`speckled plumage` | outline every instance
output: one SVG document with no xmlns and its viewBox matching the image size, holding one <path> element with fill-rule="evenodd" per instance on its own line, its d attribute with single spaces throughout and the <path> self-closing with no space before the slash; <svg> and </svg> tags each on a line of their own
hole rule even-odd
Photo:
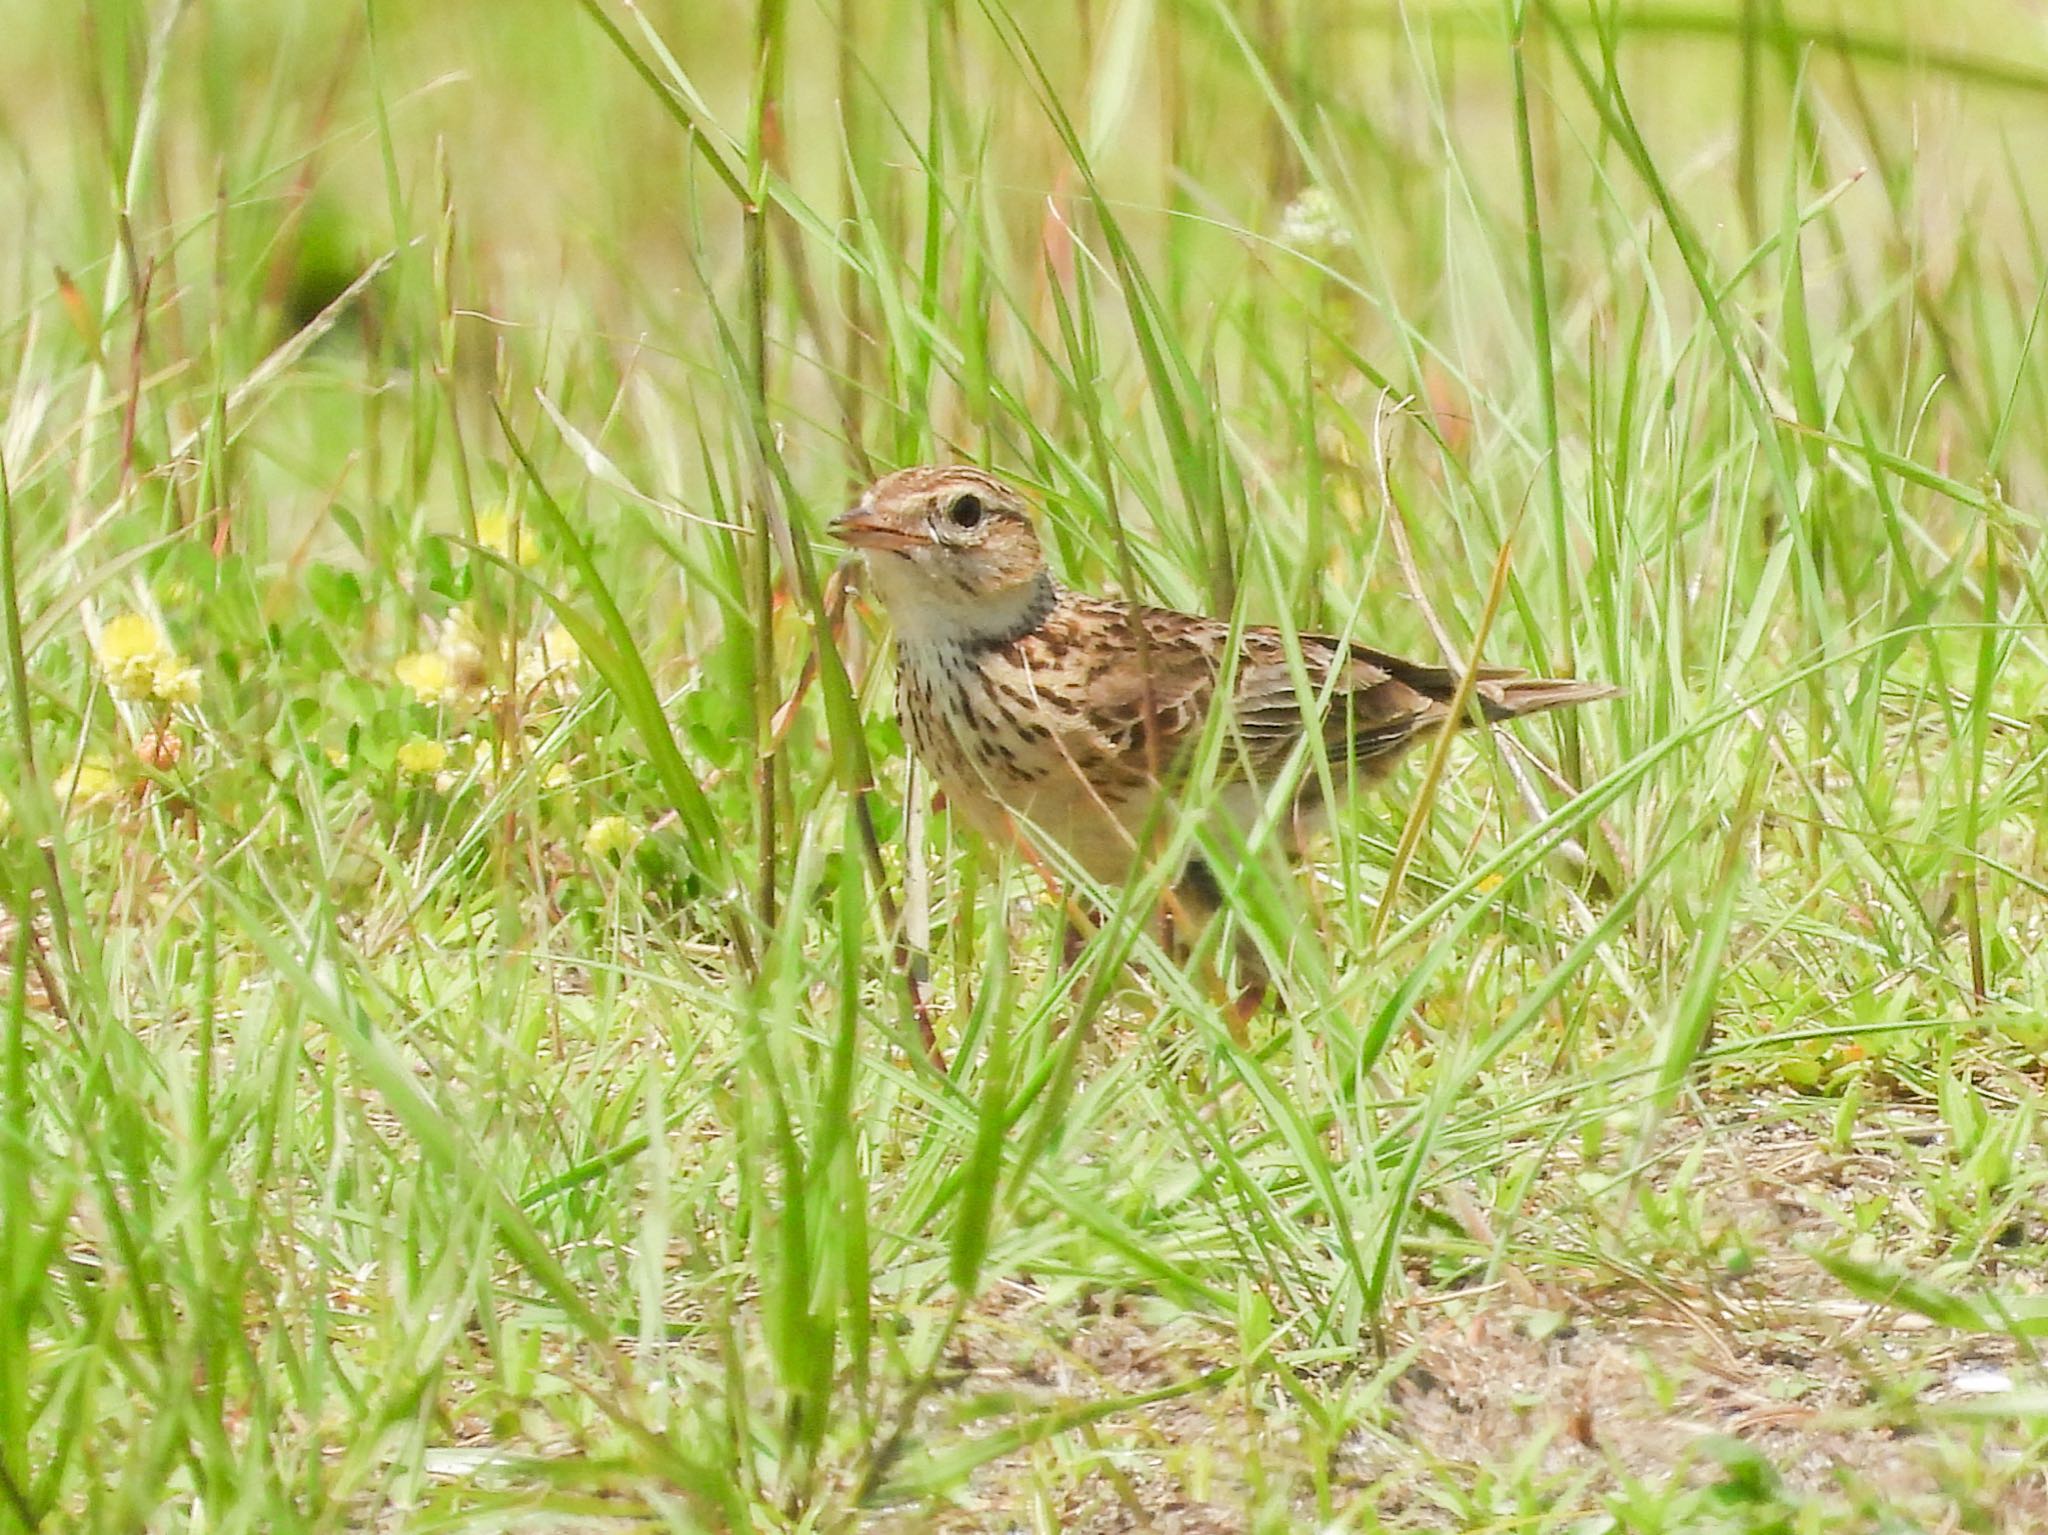
<svg viewBox="0 0 2048 1535">
<path fill-rule="evenodd" d="M 1231 686 L 1219 801 L 1248 827 L 1267 786 L 1311 729 L 1320 735 L 1334 768 L 1348 764 L 1361 780 L 1381 778 L 1407 749 L 1442 724 L 1456 686 L 1457 674 L 1330 637 L 1301 635 L 1298 650 L 1314 708 L 1305 711 L 1285 638 L 1274 628 L 1247 626 L 1230 668 L 1231 626 L 1219 620 L 1068 592 L 1048 573 L 1022 496 L 996 478 L 974 469 L 927 467 L 886 476 L 834 525 L 835 534 L 866 553 L 870 587 L 897 625 L 898 714 L 913 750 L 956 808 L 992 835 L 1018 834 L 1060 847 L 1095 880 L 1115 884 L 1130 876 L 1157 794 L 1173 793 L 1191 744 L 1200 737 L 1227 671 Z M 1498 720 L 1611 695 L 1610 687 L 1481 669 L 1473 693 L 1484 717 Z M 1182 882 L 1181 899 L 1204 916 L 1214 913 L 1214 880 L 1197 868 Z"/>
</svg>

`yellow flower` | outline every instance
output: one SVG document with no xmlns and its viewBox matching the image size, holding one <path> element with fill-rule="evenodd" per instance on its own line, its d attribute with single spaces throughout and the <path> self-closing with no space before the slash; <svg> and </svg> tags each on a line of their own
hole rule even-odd
<svg viewBox="0 0 2048 1535">
<path fill-rule="evenodd" d="M 528 697 L 544 691 L 558 698 L 573 698 L 579 690 L 574 671 L 581 659 L 580 649 L 566 629 L 556 624 L 519 649 L 516 665 L 515 684 L 519 693 Z"/>
<path fill-rule="evenodd" d="M 59 807 L 81 808 L 113 798 L 117 792 L 118 784 L 111 767 L 100 759 L 87 759 L 61 774 L 53 786 Z"/>
<path fill-rule="evenodd" d="M 193 707 L 199 702 L 201 690 L 200 670 L 184 663 L 182 658 L 173 654 L 166 654 L 158 658 L 152 674 L 151 694 L 165 704 Z"/>
<path fill-rule="evenodd" d="M 591 857 L 601 859 L 628 853 L 641 841 L 642 833 L 621 816 L 612 815 L 599 818 L 589 825 L 583 839 L 583 847 Z"/>
<path fill-rule="evenodd" d="M 127 612 L 111 620 L 102 629 L 98 652 L 103 663 L 116 664 L 140 657 L 154 657 L 164 649 L 163 636 L 153 620 L 141 613 Z"/>
<path fill-rule="evenodd" d="M 437 652 L 417 652 L 401 657 L 393 666 L 394 676 L 402 684 L 412 689 L 419 701 L 424 704 L 434 704 L 443 701 L 451 679 L 451 667 L 446 657 Z"/>
<path fill-rule="evenodd" d="M 120 699 L 143 699 L 153 694 L 158 668 L 173 659 L 156 624 L 144 614 L 129 612 L 112 619 L 102 630 L 95 654 L 111 692 Z"/>
<path fill-rule="evenodd" d="M 558 624 L 549 627 L 541 637 L 541 646 L 551 668 L 567 668 L 577 666 L 581 660 L 580 648 L 567 628 Z"/>
<path fill-rule="evenodd" d="M 443 743 L 422 737 L 414 737 L 399 747 L 396 754 L 397 765 L 406 774 L 417 777 L 428 777 L 438 772 L 448 762 L 449 750 Z"/>
<path fill-rule="evenodd" d="M 201 674 L 171 648 L 155 622 L 146 615 L 129 611 L 110 621 L 102 630 L 95 655 L 114 697 L 130 701 L 153 699 L 172 705 L 196 706 L 201 692 Z"/>
<path fill-rule="evenodd" d="M 506 557 L 514 559 L 513 528 L 510 517 L 501 510 L 478 516 L 476 524 L 478 545 Z M 540 560 L 541 551 L 538 539 L 522 525 L 518 530 L 517 539 L 516 562 L 522 566 L 532 566 Z"/>
</svg>

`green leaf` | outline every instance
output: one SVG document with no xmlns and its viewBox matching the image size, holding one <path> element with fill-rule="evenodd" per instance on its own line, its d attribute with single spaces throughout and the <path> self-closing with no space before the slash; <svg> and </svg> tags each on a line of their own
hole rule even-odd
<svg viewBox="0 0 2048 1535">
<path fill-rule="evenodd" d="M 1871 1303 L 1911 1311 L 1958 1331 L 2022 1338 L 2048 1337 L 2048 1295 L 1967 1297 L 1895 1268 L 1855 1257 L 1847 1253 L 1811 1250 L 1813 1259 L 1854 1294 Z"/>
</svg>

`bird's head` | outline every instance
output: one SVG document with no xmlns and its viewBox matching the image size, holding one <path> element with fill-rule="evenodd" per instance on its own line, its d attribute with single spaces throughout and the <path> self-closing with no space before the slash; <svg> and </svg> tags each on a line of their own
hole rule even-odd
<svg viewBox="0 0 2048 1535">
<path fill-rule="evenodd" d="M 906 638 L 972 638 L 1015 630 L 1021 618 L 1050 601 L 1051 580 L 1022 495 L 996 478 L 972 467 L 915 467 L 886 476 L 869 487 L 856 505 L 829 525 L 834 536 L 865 554 L 872 588 Z"/>
</svg>

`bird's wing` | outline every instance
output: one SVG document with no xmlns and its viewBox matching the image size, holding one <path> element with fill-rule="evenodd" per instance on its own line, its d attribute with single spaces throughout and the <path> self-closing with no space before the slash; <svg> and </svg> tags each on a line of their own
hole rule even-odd
<svg viewBox="0 0 2048 1535">
<path fill-rule="evenodd" d="M 1221 768 L 1224 776 L 1260 780 L 1278 771 L 1303 738 L 1312 715 L 1332 760 L 1384 766 L 1442 717 L 1456 678 L 1446 669 L 1426 667 L 1323 636 L 1299 637 L 1304 693 L 1280 631 L 1256 625 L 1245 630 L 1231 682 L 1230 731 Z M 1074 598 L 1067 618 L 1089 639 L 1083 696 L 1104 758 L 1132 774 L 1165 772 L 1177 766 L 1208 720 L 1232 639 L 1228 623 L 1171 610 Z"/>
<path fill-rule="evenodd" d="M 1029 640 L 1034 671 L 1082 729 L 1070 741 L 1091 760 L 1081 765 L 1096 773 L 1134 780 L 1172 772 L 1201 733 L 1215 699 L 1232 639 L 1228 623 L 1181 612 L 1069 595 L 1053 618 Z M 1250 625 L 1243 632 L 1231 683 L 1230 732 L 1221 767 L 1222 775 L 1259 781 L 1277 773 L 1307 733 L 1311 717 L 1329 758 L 1376 777 L 1444 718 L 1459 681 L 1456 673 L 1327 636 L 1299 635 L 1300 673 L 1291 660 L 1288 640 L 1275 628 Z M 1481 667 L 1476 680 L 1478 704 L 1488 717 L 1502 717 L 1608 691 L 1582 687 L 1572 698 L 1514 703 L 1519 670 Z"/>
<path fill-rule="evenodd" d="M 1426 667 L 1324 636 L 1299 636 L 1300 674 L 1290 660 L 1287 640 L 1275 629 L 1257 628 L 1246 631 L 1233 694 L 1233 719 L 1248 773 L 1255 778 L 1277 770 L 1309 730 L 1306 721 L 1310 716 L 1332 762 L 1350 761 L 1369 771 L 1383 769 L 1443 718 L 1456 679 L 1444 669 Z"/>
<path fill-rule="evenodd" d="M 1105 754 L 1129 771 L 1150 777 L 1172 768 L 1202 728 L 1213 701 L 1222 657 L 1228 642 L 1228 625 L 1172 610 L 1091 601 L 1077 616 L 1094 637 L 1086 686 L 1087 708 Z"/>
</svg>

